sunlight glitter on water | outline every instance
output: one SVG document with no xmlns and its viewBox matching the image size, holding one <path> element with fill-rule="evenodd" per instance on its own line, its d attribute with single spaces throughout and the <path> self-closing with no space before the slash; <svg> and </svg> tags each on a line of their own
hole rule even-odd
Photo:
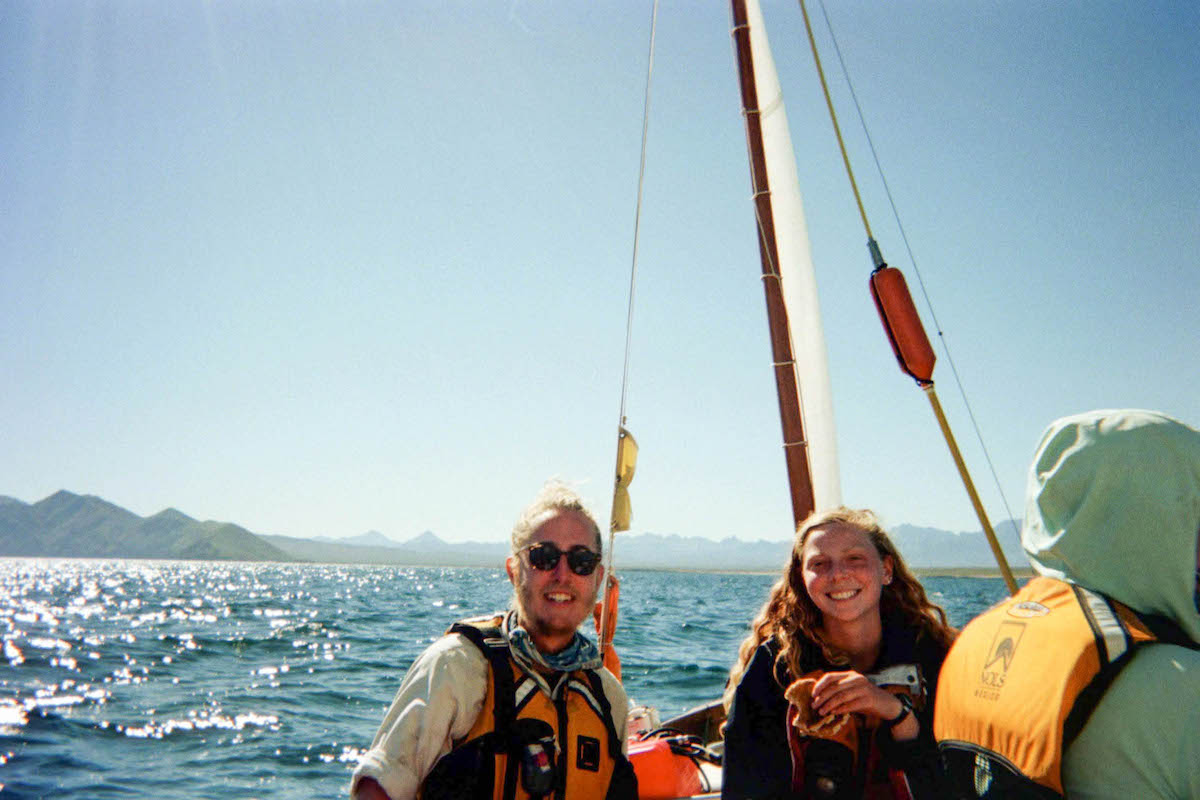
<svg viewBox="0 0 1200 800">
<path fill-rule="evenodd" d="M 278 717 L 266 714 L 250 713 L 239 714 L 232 717 L 225 715 L 191 711 L 186 719 L 171 719 L 150 721 L 144 725 L 133 727 L 117 726 L 118 730 L 132 738 L 145 738 L 162 739 L 177 732 L 187 733 L 212 729 L 241 731 L 247 728 L 261 728 L 277 732 L 280 728 Z"/>
<path fill-rule="evenodd" d="M 99 706 L 115 699 L 109 711 L 120 711 L 113 723 L 131 735 L 156 736 L 179 729 L 271 727 L 278 719 L 252 710 L 209 721 L 179 718 L 151 723 L 137 721 L 139 703 L 120 693 L 138 686 L 196 687 L 198 680 L 190 671 L 200 650 L 216 648 L 240 658 L 247 647 L 259 648 L 287 628 L 291 655 L 239 671 L 252 679 L 239 687 L 230 674 L 216 684 L 224 691 L 279 690 L 292 667 L 307 661 L 329 662 L 344 650 L 335 631 L 314 620 L 320 600 L 304 592 L 302 579 L 282 591 L 260 576 L 258 568 L 193 563 L 15 560 L 0 562 L 0 629 L 4 658 L 0 662 L 0 725 L 7 729 L 28 725 L 29 713 L 71 709 L 95 718 Z M 62 682 L 50 676 L 65 671 L 80 679 Z"/>
</svg>

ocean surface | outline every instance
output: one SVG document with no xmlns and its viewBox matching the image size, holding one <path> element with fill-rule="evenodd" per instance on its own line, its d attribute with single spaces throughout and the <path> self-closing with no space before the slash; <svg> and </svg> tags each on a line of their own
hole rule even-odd
<svg viewBox="0 0 1200 800">
<path fill-rule="evenodd" d="M 455 620 L 505 607 L 512 592 L 502 569 L 182 562 L 0 559 L 0 798 L 163 798 L 167 800 L 346 797 L 351 769 L 372 738 L 409 662 Z M 736 649 L 775 575 L 625 571 L 616 639 L 628 692 L 636 702 L 657 707 L 664 718 L 719 696 Z M 926 578 L 925 587 L 958 626 L 1005 595 L 1000 578 Z"/>
</svg>

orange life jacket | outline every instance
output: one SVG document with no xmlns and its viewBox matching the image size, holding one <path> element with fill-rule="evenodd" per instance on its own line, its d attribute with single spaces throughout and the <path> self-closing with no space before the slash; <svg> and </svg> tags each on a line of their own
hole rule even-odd
<svg viewBox="0 0 1200 800">
<path fill-rule="evenodd" d="M 483 706 L 472 728 L 434 767 L 421 786 L 421 799 L 468 798 L 503 800 L 524 800 L 546 796 L 562 800 L 581 798 L 636 797 L 636 782 L 612 722 L 611 708 L 598 674 L 590 669 L 555 675 L 550 697 L 515 664 L 500 626 L 503 617 L 469 619 L 453 625 L 447 633 L 459 633 L 481 650 L 489 662 L 489 678 Z"/>
<path fill-rule="evenodd" d="M 1031 580 L 1020 592 L 972 620 L 959 634 L 940 671 L 933 729 L 958 797 L 1051 798 L 1062 797 L 1062 759 L 1067 746 L 1082 729 L 1098 701 L 1138 646 L 1157 640 L 1146 624 L 1127 608 L 1096 593 L 1055 579 L 1041 577 Z"/>
</svg>

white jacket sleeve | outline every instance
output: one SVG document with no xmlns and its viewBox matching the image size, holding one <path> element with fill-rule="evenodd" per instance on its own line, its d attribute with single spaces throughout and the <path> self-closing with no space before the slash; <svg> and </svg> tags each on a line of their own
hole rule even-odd
<svg viewBox="0 0 1200 800">
<path fill-rule="evenodd" d="M 393 800 L 408 800 L 415 797 L 421 783 L 439 759 L 450 751 L 454 740 L 464 738 L 480 713 L 486 695 L 488 672 L 487 660 L 478 649 L 457 633 L 436 641 L 414 661 L 387 712 L 369 750 L 362 756 L 351 781 L 351 793 L 360 778 L 369 776 L 375 779 Z"/>
</svg>

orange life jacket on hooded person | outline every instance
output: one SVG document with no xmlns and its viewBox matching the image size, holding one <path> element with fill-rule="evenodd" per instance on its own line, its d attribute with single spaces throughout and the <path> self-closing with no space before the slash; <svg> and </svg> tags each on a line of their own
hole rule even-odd
<svg viewBox="0 0 1200 800">
<path fill-rule="evenodd" d="M 610 706 L 598 674 L 590 669 L 546 676 L 551 688 L 550 696 L 514 662 L 501 627 L 502 616 L 465 620 L 452 626 L 446 633 L 458 633 L 480 649 L 488 660 L 489 678 L 482 710 L 468 734 L 437 762 L 421 786 L 421 800 L 473 798 L 503 800 L 551 797 L 561 800 L 589 798 L 637 798 L 636 780 L 613 725 Z"/>
<path fill-rule="evenodd" d="M 1061 798 L 1063 751 L 1081 730 L 1098 701 L 1137 647 L 1155 641 L 1157 637 L 1130 609 L 1088 590 L 1052 578 L 1034 578 L 1017 594 L 974 619 L 960 632 L 941 669 L 933 726 L 957 798 Z"/>
</svg>

